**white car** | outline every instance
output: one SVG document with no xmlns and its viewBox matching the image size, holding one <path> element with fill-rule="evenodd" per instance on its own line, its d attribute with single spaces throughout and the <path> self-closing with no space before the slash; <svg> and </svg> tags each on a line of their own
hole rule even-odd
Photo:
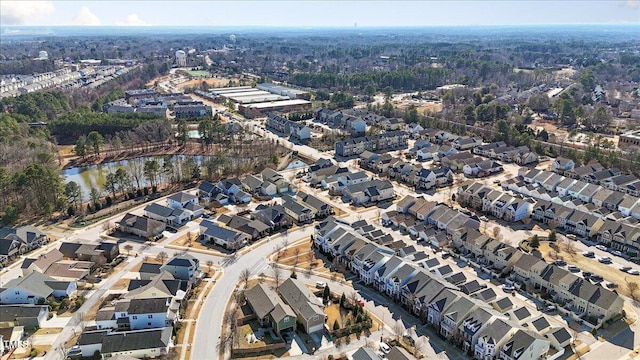
<svg viewBox="0 0 640 360">
<path fill-rule="evenodd" d="M 317 289 L 318 288 L 324 288 L 326 287 L 326 283 L 321 281 L 317 281 L 315 285 Z"/>
<path fill-rule="evenodd" d="M 640 275 L 640 271 L 638 270 L 632 269 L 634 270 L 629 270 L 627 273 L 631 275 Z"/>
<path fill-rule="evenodd" d="M 503 291 L 508 292 L 513 292 L 515 289 L 515 287 L 511 285 L 505 284 L 504 286 L 503 284 L 503 288 L 502 286 Z"/>
<path fill-rule="evenodd" d="M 596 249 L 598 249 L 602 251 L 607 251 L 607 247 L 606 247 L 602 245 L 596 245 L 596 247 L 595 245 Z"/>
<path fill-rule="evenodd" d="M 389 345 L 383 342 L 381 343 L 380 344 L 380 349 L 383 353 L 388 354 L 390 352 L 390 348 Z"/>
</svg>

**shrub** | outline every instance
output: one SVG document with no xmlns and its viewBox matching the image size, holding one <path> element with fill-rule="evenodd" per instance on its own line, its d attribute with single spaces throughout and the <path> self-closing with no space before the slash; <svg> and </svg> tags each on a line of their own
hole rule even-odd
<svg viewBox="0 0 640 360">
<path fill-rule="evenodd" d="M 37 356 L 38 354 L 37 350 L 35 348 L 31 348 L 30 354 L 30 358 L 31 356 L 32 358 Z"/>
<path fill-rule="evenodd" d="M 340 328 L 339 324 L 337 320 L 334 320 L 333 326 L 333 330 L 335 331 L 339 329 L 340 329 Z"/>
</svg>

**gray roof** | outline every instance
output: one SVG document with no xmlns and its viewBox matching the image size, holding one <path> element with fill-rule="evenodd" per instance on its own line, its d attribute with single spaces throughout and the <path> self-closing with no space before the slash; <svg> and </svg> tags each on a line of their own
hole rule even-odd
<svg viewBox="0 0 640 360">
<path fill-rule="evenodd" d="M 295 317 L 295 314 L 290 306 L 284 303 L 276 293 L 267 286 L 263 284 L 259 284 L 245 291 L 244 295 L 247 301 L 250 303 L 258 318 L 262 319 L 271 313 L 271 315 L 277 323 L 286 316 Z"/>
<path fill-rule="evenodd" d="M 13 279 L 6 283 L 3 287 L 4 289 L 19 288 L 24 290 L 31 294 L 46 298 L 53 293 L 53 288 L 48 284 L 56 282 L 55 279 L 39 272 L 33 272 L 25 277 Z M 66 282 L 68 286 L 68 282 Z"/>
<path fill-rule="evenodd" d="M 144 211 L 166 218 L 170 217 L 174 213 L 174 209 L 166 206 L 161 205 L 156 203 L 154 203 L 147 205 L 144 209 Z"/>
<path fill-rule="evenodd" d="M 110 332 L 106 330 L 99 330 L 97 331 L 86 331 L 82 332 L 78 340 L 77 345 L 86 345 L 101 344 L 105 335 Z"/>
<path fill-rule="evenodd" d="M 309 319 L 316 315 L 323 317 L 325 316 L 321 304 L 315 296 L 304 284 L 297 280 L 289 278 L 277 289 L 279 293 L 287 304 L 293 308 L 295 312 L 301 315 L 305 319 Z"/>
<path fill-rule="evenodd" d="M 180 203 L 183 203 L 197 198 L 196 196 L 185 192 L 179 192 L 168 197 L 168 199 L 173 200 Z"/>
<path fill-rule="evenodd" d="M 139 273 L 146 273 L 159 274 L 160 272 L 160 267 L 162 266 L 161 264 L 149 263 L 143 263 L 139 269 Z"/>
<path fill-rule="evenodd" d="M 0 305 L 0 322 L 12 322 L 17 319 L 26 318 L 37 318 L 44 309 L 48 312 L 48 305 L 28 305 Z"/>
<path fill-rule="evenodd" d="M 353 353 L 352 358 L 354 360 L 379 360 L 380 358 L 374 351 L 369 348 L 365 347 L 360 347 L 357 351 Z"/>
<path fill-rule="evenodd" d="M 118 332 L 113 332 L 104 336 L 103 340 L 101 353 L 104 354 L 126 351 L 131 351 L 145 349 L 162 348 L 166 348 L 171 341 L 172 327 L 164 327 L 164 328 Z"/>
<path fill-rule="evenodd" d="M 116 312 L 121 312 L 126 311 L 129 315 L 143 314 L 166 313 L 169 306 L 168 302 L 166 298 L 144 298 L 142 299 L 131 299 L 117 302 L 115 306 Z"/>
</svg>

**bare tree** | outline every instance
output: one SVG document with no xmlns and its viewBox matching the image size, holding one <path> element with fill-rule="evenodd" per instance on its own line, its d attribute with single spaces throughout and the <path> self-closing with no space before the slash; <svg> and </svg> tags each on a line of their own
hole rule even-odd
<svg viewBox="0 0 640 360">
<path fill-rule="evenodd" d="M 286 252 L 288 248 L 289 242 L 288 236 L 285 235 L 282 240 L 282 247 L 284 250 Z"/>
<path fill-rule="evenodd" d="M 161 251 L 156 255 L 156 259 L 162 263 L 164 264 L 164 262 L 168 259 L 168 255 L 165 251 Z"/>
<path fill-rule="evenodd" d="M 493 234 L 495 238 L 498 238 L 500 234 L 501 230 L 502 229 L 498 226 L 495 226 L 493 229 Z"/>
<path fill-rule="evenodd" d="M 354 292 L 351 292 L 349 295 L 349 300 L 352 305 L 355 306 L 358 304 L 359 297 L 358 293 Z"/>
<path fill-rule="evenodd" d="M 634 301 L 638 300 L 637 292 L 639 287 L 638 283 L 634 281 L 629 281 L 629 280 L 625 278 L 626 288 L 629 293 L 629 294 Z"/>
<path fill-rule="evenodd" d="M 278 263 L 274 263 L 272 266 L 272 271 L 273 275 L 276 285 L 276 289 L 278 289 L 280 285 L 280 281 L 281 281 L 283 275 L 282 271 L 277 264 Z"/>
<path fill-rule="evenodd" d="M 212 260 L 207 260 L 206 263 L 207 268 L 208 268 L 207 272 L 209 273 L 210 272 L 212 268 L 214 263 L 213 262 Z"/>
<path fill-rule="evenodd" d="M 250 270 L 247 267 L 240 272 L 239 278 L 240 280 L 243 284 L 246 289 L 246 287 L 250 278 L 251 274 Z"/>
<path fill-rule="evenodd" d="M 133 246 L 130 244 L 126 244 L 124 247 L 124 249 L 127 253 L 128 257 L 129 256 L 131 251 L 133 250 Z"/>
<path fill-rule="evenodd" d="M 187 238 L 187 242 L 186 240 L 187 246 L 191 247 L 194 239 L 194 235 L 195 235 L 193 232 L 189 231 L 186 236 Z"/>
<path fill-rule="evenodd" d="M 311 263 L 312 262 L 315 260 L 315 254 L 312 250 L 308 252 L 306 256 L 307 256 L 307 261 Z"/>
<path fill-rule="evenodd" d="M 399 341 L 402 336 L 405 329 L 404 330 L 404 325 L 401 320 L 402 319 L 398 319 L 395 323 L 393 329 L 395 335 L 396 341 Z"/>
<path fill-rule="evenodd" d="M 296 268 L 299 262 L 300 250 L 299 248 L 295 248 L 294 253 L 294 262 L 293 267 Z"/>
</svg>

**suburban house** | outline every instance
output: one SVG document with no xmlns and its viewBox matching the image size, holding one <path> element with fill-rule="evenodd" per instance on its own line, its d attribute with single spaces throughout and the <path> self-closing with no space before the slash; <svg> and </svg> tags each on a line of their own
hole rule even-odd
<svg viewBox="0 0 640 360">
<path fill-rule="evenodd" d="M 40 328 L 44 322 L 48 319 L 49 310 L 48 305 L 0 305 L 0 323 L 5 324 L 9 324 L 12 326 L 22 326 L 27 329 Z"/>
<path fill-rule="evenodd" d="M 301 324 L 304 328 L 305 332 L 309 334 L 323 330 L 325 322 L 325 315 L 322 309 L 322 301 L 315 296 L 303 283 L 295 279 L 289 278 L 278 287 L 277 291 L 286 303 L 292 308 L 295 313 L 297 318 L 297 322 Z"/>
<path fill-rule="evenodd" d="M 105 335 L 102 339 L 102 345 L 100 351 L 103 359 L 115 357 L 119 355 L 124 355 L 137 358 L 151 358 L 163 356 L 168 354 L 170 348 L 173 347 L 172 338 L 173 327 L 162 327 L 164 328 L 142 330 L 138 330 L 119 332 L 112 332 Z"/>
<path fill-rule="evenodd" d="M 41 301 L 45 301 L 51 297 L 56 298 L 65 298 L 72 294 L 76 291 L 77 286 L 75 281 L 59 281 L 47 275 L 42 274 L 38 272 L 34 272 L 26 276 L 13 279 L 4 284 L 0 288 L 0 304 L 36 304 Z"/>
<path fill-rule="evenodd" d="M 224 247 L 225 248 L 231 250 L 236 250 L 244 246 L 248 241 L 248 237 L 246 234 L 218 226 L 213 222 L 209 220 L 203 220 L 200 225 L 200 231 L 203 238 L 205 240 Z"/>
<path fill-rule="evenodd" d="M 57 280 L 68 281 L 76 281 L 84 278 L 90 274 L 94 267 L 95 263 L 90 261 L 64 260 L 63 255 L 59 250 L 54 249 L 48 253 L 42 255 L 38 258 L 28 258 L 24 259 L 21 268 L 23 276 L 27 276 L 33 272 L 37 272 L 48 275 Z M 104 258 L 105 262 L 108 259 Z M 93 259 L 97 261 L 98 258 Z M 99 257 L 102 255 L 96 255 Z"/>
<path fill-rule="evenodd" d="M 223 214 L 218 217 L 217 221 L 221 223 L 227 227 L 240 231 L 248 235 L 251 241 L 254 241 L 268 234 L 272 229 L 270 226 L 260 221 L 255 219 L 251 220 L 241 216 L 237 215 L 230 216 Z"/>
<path fill-rule="evenodd" d="M 302 203 L 304 205 L 310 208 L 315 211 L 316 217 L 325 217 L 333 214 L 334 210 L 332 206 L 325 202 L 312 195 L 305 193 L 299 190 L 296 196 Z"/>
<path fill-rule="evenodd" d="M 96 257 L 104 257 L 108 262 L 112 262 L 120 253 L 118 243 L 104 241 L 97 244 L 91 244 L 82 242 L 78 242 L 63 242 L 60 246 L 58 250 L 62 253 L 65 258 L 84 261 L 90 261 Z"/>
<path fill-rule="evenodd" d="M 190 212 L 186 211 L 181 208 L 176 208 L 164 206 L 156 203 L 149 204 L 144 209 L 145 216 L 151 219 L 163 222 L 172 226 L 180 227 L 187 222 L 193 218 Z"/>
<path fill-rule="evenodd" d="M 261 173 L 263 180 L 270 182 L 276 185 L 277 192 L 280 193 L 288 192 L 290 184 L 285 180 L 283 176 L 279 173 L 270 168 L 266 168 Z"/>
<path fill-rule="evenodd" d="M 163 271 L 145 279 L 133 279 L 129 282 L 128 291 L 124 296 L 124 298 L 133 299 L 156 298 L 171 298 L 177 301 L 182 301 L 187 292 L 190 288 L 189 281 L 177 279 L 170 273 L 166 271 Z M 160 264 L 152 264 L 156 265 Z"/>
<path fill-rule="evenodd" d="M 276 205 L 268 207 L 263 205 L 259 205 L 254 212 L 251 213 L 251 218 L 258 220 L 270 227 L 272 231 L 278 230 L 282 228 L 287 228 L 292 225 L 292 221 L 285 211 L 284 207 L 280 205 Z"/>
<path fill-rule="evenodd" d="M 6 227 L 0 228 L 0 262 L 2 262 L 35 249 L 48 242 L 49 240 L 45 234 L 33 226 L 25 226 L 17 228 Z"/>
<path fill-rule="evenodd" d="M 283 302 L 276 292 L 272 290 L 269 286 L 262 284 L 258 284 L 250 289 L 244 291 L 244 295 L 247 302 L 253 311 L 262 326 L 268 326 L 274 329 L 279 336 L 285 331 L 291 331 L 296 329 L 296 321 L 297 315 L 290 306 Z"/>
<path fill-rule="evenodd" d="M 184 280 L 188 281 L 193 279 L 198 276 L 199 272 L 200 272 L 199 261 L 198 259 L 188 254 L 178 255 L 172 258 L 165 264 L 160 267 L 160 271 L 165 271 L 172 274 L 175 279 Z"/>
<path fill-rule="evenodd" d="M 98 329 L 115 329 L 134 330 L 160 328 L 167 326 L 171 326 L 177 318 L 177 308 L 171 308 L 172 298 L 129 298 L 116 301 L 114 306 L 101 308 L 96 316 L 96 325 Z"/>
<path fill-rule="evenodd" d="M 354 205 L 360 205 L 368 203 L 374 203 L 379 202 L 393 198 L 394 194 L 394 189 L 392 183 L 388 180 L 376 180 L 378 179 L 347 186 L 345 187 L 342 192 L 344 199 Z"/>
<path fill-rule="evenodd" d="M 301 203 L 294 198 L 290 197 L 285 197 L 282 206 L 284 209 L 285 213 L 295 220 L 298 223 L 310 223 L 315 219 L 316 215 L 316 210 L 305 204 Z"/>
<path fill-rule="evenodd" d="M 572 170 L 574 168 L 575 164 L 573 160 L 560 157 L 557 157 L 553 162 L 551 166 L 551 167 L 554 172 L 563 173 L 566 171 Z"/>
<path fill-rule="evenodd" d="M 170 207 L 174 209 L 181 209 L 185 208 L 189 204 L 198 204 L 198 197 L 189 193 L 182 191 L 172 195 L 167 198 L 167 202 Z"/>
<path fill-rule="evenodd" d="M 142 217 L 128 212 L 118 223 L 118 229 L 123 232 L 133 234 L 145 238 L 154 238 L 162 234 L 166 227 L 165 223 L 152 219 L 146 217 Z"/>
</svg>

